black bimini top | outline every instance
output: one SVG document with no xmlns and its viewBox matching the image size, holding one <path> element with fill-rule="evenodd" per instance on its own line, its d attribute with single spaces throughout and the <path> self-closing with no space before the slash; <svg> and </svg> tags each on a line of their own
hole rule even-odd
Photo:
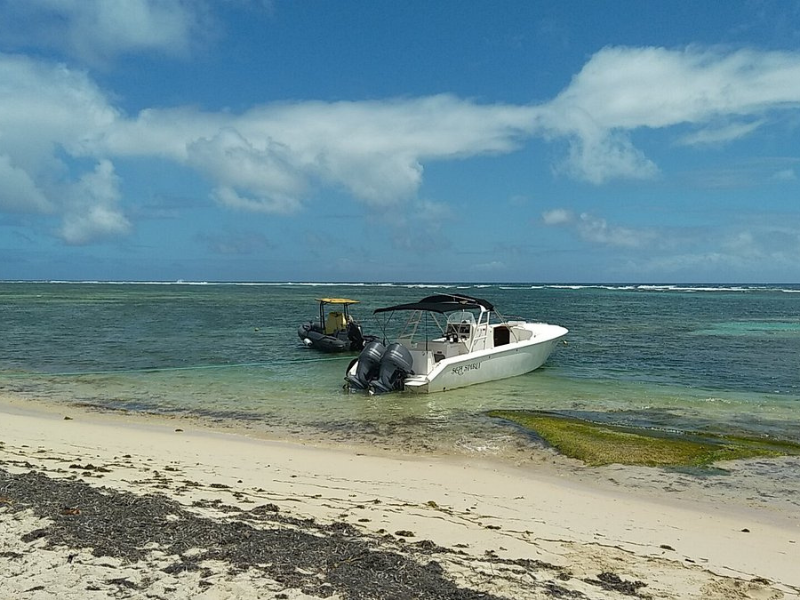
<svg viewBox="0 0 800 600">
<path fill-rule="evenodd" d="M 441 294 L 427 297 L 417 302 L 397 305 L 389 307 L 375 309 L 374 314 L 393 311 L 408 310 L 417 310 L 433 312 L 444 313 L 473 308 L 482 308 L 489 311 L 494 311 L 493 305 L 486 300 L 460 295 Z"/>
</svg>

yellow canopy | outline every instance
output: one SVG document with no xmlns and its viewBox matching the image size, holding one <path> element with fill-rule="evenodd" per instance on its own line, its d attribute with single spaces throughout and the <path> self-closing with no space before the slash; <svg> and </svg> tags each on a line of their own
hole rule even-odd
<svg viewBox="0 0 800 600">
<path fill-rule="evenodd" d="M 359 301 L 350 299 L 342 298 L 321 298 L 316 300 L 320 302 L 326 303 L 341 304 L 352 304 L 359 303 Z"/>
</svg>

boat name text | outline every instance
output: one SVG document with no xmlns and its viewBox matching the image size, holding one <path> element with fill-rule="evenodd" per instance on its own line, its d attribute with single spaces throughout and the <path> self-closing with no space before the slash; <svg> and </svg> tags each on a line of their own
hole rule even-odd
<svg viewBox="0 0 800 600">
<path fill-rule="evenodd" d="M 457 375 L 462 375 L 469 371 L 479 369 L 481 363 L 471 363 L 469 364 L 456 366 L 452 368 L 452 372 Z"/>
</svg>

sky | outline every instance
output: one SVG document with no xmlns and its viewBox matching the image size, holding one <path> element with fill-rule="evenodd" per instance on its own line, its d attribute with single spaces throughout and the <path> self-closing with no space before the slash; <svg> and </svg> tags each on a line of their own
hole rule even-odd
<svg viewBox="0 0 800 600">
<path fill-rule="evenodd" d="M 800 0 L 701 2 L 662 0 L 496 0 L 0 0 L 0 280 L 640 283 L 798 283 L 800 275 Z"/>
</svg>

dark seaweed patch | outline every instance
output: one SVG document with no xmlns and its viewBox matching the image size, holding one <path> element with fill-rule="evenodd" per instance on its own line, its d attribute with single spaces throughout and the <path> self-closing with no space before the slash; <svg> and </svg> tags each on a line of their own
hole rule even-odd
<svg viewBox="0 0 800 600">
<path fill-rule="evenodd" d="M 78 480 L 53 479 L 35 471 L 13 475 L 0 468 L 0 488 L 11 501 L 2 510 L 14 512 L 30 508 L 37 516 L 50 519 L 52 523 L 23 537 L 26 543 L 45 538 L 45 546 L 90 549 L 95 556 L 108 556 L 132 562 L 145 560 L 154 543 L 174 561 L 163 569 L 166 573 L 198 572 L 204 577 L 208 575 L 201 565 L 204 560 L 217 560 L 228 564 L 230 574 L 256 568 L 285 586 L 317 597 L 328 597 L 336 593 L 347 600 L 446 600 L 502 600 L 500 596 L 459 586 L 449 579 L 441 565 L 433 556 L 452 557 L 454 552 L 431 543 L 404 544 L 402 553 L 394 541 L 366 534 L 345 522 L 322 524 L 310 519 L 298 519 L 282 513 L 273 505 L 264 505 L 247 511 L 213 502 L 202 503 L 206 509 L 217 507 L 222 509 L 216 518 L 197 515 L 177 502 L 159 494 L 141 495 L 94 486 Z M 535 570 L 544 569 L 561 574 L 562 568 L 537 561 L 513 561 L 491 556 L 480 560 L 492 562 L 501 570 L 517 569 L 530 573 L 531 588 L 545 597 L 586 598 L 582 595 L 545 582 L 536 583 Z M 122 578 L 105 582 L 121 590 L 147 586 Z M 62 513 L 65 505 L 78 511 L 68 516 Z"/>
</svg>

